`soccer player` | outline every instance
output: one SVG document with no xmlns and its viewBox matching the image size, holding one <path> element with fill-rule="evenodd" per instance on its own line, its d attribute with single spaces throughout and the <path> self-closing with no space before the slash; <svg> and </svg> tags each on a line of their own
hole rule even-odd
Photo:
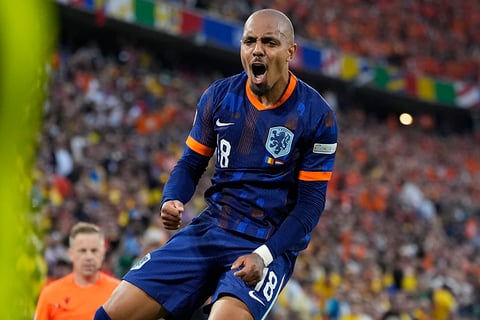
<svg viewBox="0 0 480 320">
<path fill-rule="evenodd" d="M 265 9 L 254 12 L 245 22 L 241 43 L 242 73 L 214 82 L 200 98 L 193 126 L 187 139 L 185 151 L 173 170 L 164 188 L 160 213 L 164 228 L 174 230 L 180 228 L 185 203 L 189 201 L 210 159 L 216 151 L 216 164 L 211 187 L 204 193 L 208 207 L 187 226 L 176 233 L 164 246 L 148 254 L 134 265 L 110 298 L 96 313 L 95 320 L 146 319 L 189 319 L 194 311 L 211 296 L 209 319 L 264 319 L 272 307 L 279 293 L 291 276 L 297 256 L 308 244 L 310 233 L 317 223 L 325 206 L 327 184 L 332 175 L 337 143 L 337 126 L 334 112 L 318 92 L 298 78 L 289 69 L 289 62 L 293 59 L 297 46 L 294 41 L 294 30 L 288 17 L 276 10 Z"/>
<path fill-rule="evenodd" d="M 102 266 L 105 256 L 105 239 L 99 227 L 93 224 L 84 222 L 80 222 L 73 226 L 69 236 L 69 248 L 68 252 L 72 263 L 73 268 L 72 272 L 65 276 L 46 285 L 41 291 L 36 308 L 35 320 L 79 320 L 92 319 L 97 309 L 106 301 L 121 280 L 112 277 L 101 271 Z"/>
</svg>

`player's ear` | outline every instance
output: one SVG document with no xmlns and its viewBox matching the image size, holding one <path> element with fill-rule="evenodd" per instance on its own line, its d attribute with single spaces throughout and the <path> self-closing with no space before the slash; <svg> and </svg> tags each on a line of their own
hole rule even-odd
<svg viewBox="0 0 480 320">
<path fill-rule="evenodd" d="M 287 62 L 290 62 L 293 58 L 297 50 L 297 44 L 295 43 L 291 45 L 288 50 Z"/>
</svg>

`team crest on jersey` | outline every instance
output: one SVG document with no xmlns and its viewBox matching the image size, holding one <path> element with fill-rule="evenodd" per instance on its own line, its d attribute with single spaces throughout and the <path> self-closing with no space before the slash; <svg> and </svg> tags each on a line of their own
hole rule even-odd
<svg viewBox="0 0 480 320">
<path fill-rule="evenodd" d="M 281 157 L 286 155 L 290 152 L 293 139 L 294 135 L 288 128 L 280 126 L 270 128 L 265 146 L 271 155 L 275 158 Z"/>
</svg>

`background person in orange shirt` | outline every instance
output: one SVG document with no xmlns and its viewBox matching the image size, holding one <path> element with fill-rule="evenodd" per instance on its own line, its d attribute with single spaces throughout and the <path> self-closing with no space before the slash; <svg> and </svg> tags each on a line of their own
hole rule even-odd
<svg viewBox="0 0 480 320">
<path fill-rule="evenodd" d="M 77 320 L 92 319 L 97 308 L 105 302 L 120 281 L 101 271 L 106 252 L 104 235 L 98 226 L 90 223 L 80 222 L 72 227 L 69 238 L 69 248 L 68 253 L 73 266 L 73 271 L 67 275 L 50 283 L 44 287 L 40 294 L 36 309 L 35 320 Z"/>
</svg>

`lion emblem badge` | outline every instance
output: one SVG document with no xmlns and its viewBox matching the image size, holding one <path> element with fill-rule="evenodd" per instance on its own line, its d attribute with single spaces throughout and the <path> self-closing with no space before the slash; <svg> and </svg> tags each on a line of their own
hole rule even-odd
<svg viewBox="0 0 480 320">
<path fill-rule="evenodd" d="M 274 158 L 278 158 L 286 155 L 290 152 L 293 139 L 294 135 L 289 129 L 285 127 L 278 126 L 270 128 L 265 146 L 269 152 Z"/>
</svg>

